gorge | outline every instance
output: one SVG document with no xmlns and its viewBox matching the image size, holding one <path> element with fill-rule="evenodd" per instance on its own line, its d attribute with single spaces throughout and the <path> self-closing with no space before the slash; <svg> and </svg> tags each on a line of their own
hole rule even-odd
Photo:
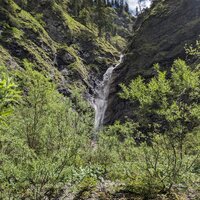
<svg viewBox="0 0 200 200">
<path fill-rule="evenodd" d="M 0 200 L 123 200 L 199 200 L 200 196 L 199 184 L 200 180 L 200 47 L 200 0 L 142 0 L 134 1 L 118 0 L 112 1 L 94 0 L 0 0 Z M 131 14 L 128 2 L 139 5 L 152 5 L 137 12 L 137 18 Z"/>
<path fill-rule="evenodd" d="M 130 107 L 131 107 L 137 110 L 137 105 L 132 105 L 127 101 L 121 100 L 117 94 L 120 92 L 119 84 L 122 83 L 128 84 L 130 81 L 138 76 L 142 76 L 146 80 L 148 80 L 155 75 L 154 64 L 158 63 L 163 66 L 163 69 L 169 70 L 171 65 L 176 58 L 186 58 L 184 46 L 194 44 L 195 41 L 199 39 L 200 21 L 200 3 L 196 0 L 189 1 L 185 0 L 178 1 L 168 0 L 165 5 L 165 9 L 162 9 L 153 4 L 152 9 L 148 10 L 137 19 L 134 29 L 135 31 L 132 39 L 125 50 L 123 62 L 118 69 L 115 70 L 113 74 L 113 80 L 111 84 L 110 89 L 108 108 L 106 112 L 105 124 L 112 124 L 117 119 L 123 120 L 127 117 L 133 118 L 134 114 Z M 156 9 L 161 9 L 160 12 L 156 13 Z"/>
</svg>

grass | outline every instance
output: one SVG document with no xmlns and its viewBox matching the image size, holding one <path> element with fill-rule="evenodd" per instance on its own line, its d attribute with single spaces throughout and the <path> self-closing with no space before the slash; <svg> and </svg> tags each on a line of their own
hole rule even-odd
<svg viewBox="0 0 200 200">
<path fill-rule="evenodd" d="M 91 44 L 91 51 L 96 61 L 100 56 L 107 57 L 118 56 L 118 50 L 109 43 L 103 38 L 97 38 L 98 32 L 96 28 L 90 29 L 80 23 L 70 16 L 62 6 L 62 4 L 52 2 L 46 11 L 54 13 L 63 24 L 67 28 L 62 31 L 68 31 L 75 41 L 70 47 L 65 43 L 61 43 L 52 39 L 46 28 L 47 25 L 44 21 L 44 13 L 39 13 L 33 9 L 31 13 L 21 8 L 14 0 L 10 0 L 8 4 L 0 10 L 1 14 L 5 16 L 8 20 L 1 23 L 4 23 L 4 28 L 5 34 L 0 38 L 4 43 L 6 47 L 13 46 L 17 43 L 23 54 L 19 57 L 14 58 L 19 65 L 22 66 L 24 57 L 34 64 L 39 71 L 43 71 L 55 81 L 59 83 L 62 75 L 54 65 L 52 56 L 62 48 L 76 59 L 75 61 L 66 67 L 76 76 L 69 76 L 69 83 L 71 78 L 74 81 L 79 81 L 81 80 L 87 83 L 89 73 L 99 67 L 96 64 L 90 63 L 86 65 L 79 54 L 79 50 L 83 49 L 82 44 L 88 43 Z M 0 58 L 3 65 L 6 61 L 12 58 L 12 49 L 7 49 L 10 51 L 10 55 L 4 46 L 0 46 Z M 100 63 L 108 65 L 111 64 L 111 60 L 107 58 Z M 80 41 L 82 42 L 75 42 Z"/>
<path fill-rule="evenodd" d="M 6 62 L 11 59 L 11 57 L 8 51 L 1 45 L 0 46 L 0 65 L 6 65 Z"/>
</svg>

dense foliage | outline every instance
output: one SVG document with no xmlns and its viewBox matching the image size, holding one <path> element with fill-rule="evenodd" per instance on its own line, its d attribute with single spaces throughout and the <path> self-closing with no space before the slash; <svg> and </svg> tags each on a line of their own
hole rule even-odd
<svg viewBox="0 0 200 200">
<path fill-rule="evenodd" d="M 133 23 L 129 11 L 128 4 L 122 0 L 109 1 L 99 0 L 48 0 L 35 2 L 28 0 L 3 0 L 4 7 L 0 8 L 3 17 L 2 30 L 0 34 L 0 40 L 4 47 L 11 46 L 10 53 L 0 46 L 1 59 L 6 58 L 6 62 L 11 59 L 8 55 L 12 54 L 17 61 L 14 68 L 0 67 L 0 199 L 7 200 L 24 200 L 28 199 L 34 200 L 57 199 L 65 193 L 76 194 L 76 199 L 86 199 L 92 197 L 94 191 L 97 199 L 114 199 L 115 193 L 122 192 L 131 194 L 131 198 L 150 199 L 158 197 L 165 199 L 187 199 L 186 194 L 191 189 L 199 197 L 200 157 L 200 75 L 199 69 L 200 41 L 194 46 L 186 46 L 187 60 L 176 59 L 169 71 L 163 71 L 161 66 L 155 65 L 154 76 L 147 80 L 140 76 L 134 79 L 129 85 L 121 84 L 122 91 L 119 95 L 122 99 L 135 105 L 134 116 L 123 123 L 118 121 L 113 125 L 106 127 L 98 132 L 98 140 L 94 140 L 93 120 L 94 112 L 88 102 L 84 99 L 85 93 L 85 88 L 82 83 L 89 86 L 87 78 L 91 66 L 83 67 L 87 60 L 82 59 L 81 54 L 90 58 L 89 49 L 93 48 L 95 59 L 90 62 L 97 64 L 98 60 L 105 59 L 97 50 L 111 54 L 115 51 L 111 47 L 112 42 L 121 40 L 129 34 L 128 28 L 123 26 Z M 45 14 L 49 17 L 49 13 L 57 17 L 56 27 L 61 27 L 60 18 L 63 20 L 64 30 L 69 26 L 67 35 L 56 43 L 54 33 L 52 39 L 46 30 L 52 28 L 51 33 L 56 29 L 46 25 Z M 51 63 L 53 57 L 53 65 L 65 72 L 62 78 L 55 73 Z M 37 6 L 33 12 L 29 13 L 32 3 Z M 139 0 L 140 12 L 143 6 L 144 0 Z M 154 4 L 164 1 L 153 0 Z M 67 37 L 68 44 L 62 45 Z M 41 11 L 44 7 L 48 8 L 43 13 Z M 60 36 L 64 35 L 66 31 L 61 31 Z M 80 73 L 71 73 L 74 69 Z M 83 52 L 86 45 L 88 50 Z M 32 38 L 37 41 L 31 43 Z M 84 45 L 79 44 L 85 40 Z M 65 83 L 64 87 L 60 79 Z M 55 47 L 52 51 L 50 47 Z M 63 87 L 66 91 L 62 91 Z M 65 96 L 59 92 L 63 92 Z"/>
<path fill-rule="evenodd" d="M 0 190 L 2 199 L 36 199 L 55 198 L 62 194 L 62 189 L 69 184 L 73 192 L 80 191 L 80 198 L 86 198 L 90 196 L 90 191 L 95 190 L 96 186 L 104 180 L 120 181 L 120 185 L 115 185 L 113 190 L 125 189 L 130 192 L 147 198 L 154 197 L 158 194 L 172 192 L 176 186 L 181 184 L 186 188 L 192 186 L 195 190 L 199 181 L 199 152 L 200 145 L 199 118 L 199 72 L 197 67 L 190 68 L 183 60 L 176 60 L 173 65 L 168 79 L 167 73 L 160 70 L 158 65 L 154 66 L 158 74 L 146 83 L 141 77 L 136 78 L 128 87 L 122 85 L 123 91 L 119 96 L 139 103 L 138 121 L 130 120 L 123 124 L 117 122 L 113 125 L 100 132 L 98 142 L 94 143 L 91 138 L 93 133 L 91 108 L 81 97 L 78 88 L 74 88 L 70 99 L 58 93 L 54 84 L 44 75 L 34 70 L 34 66 L 26 61 L 24 63 L 25 70 L 15 70 L 11 78 L 1 69 L 1 92 L 2 102 L 7 102 L 0 107 L 3 110 L 14 106 L 14 112 L 7 116 L 1 111 L 1 115 L 6 123 L 1 124 L 0 149 Z M 19 96 L 19 90 L 23 91 L 21 100 Z M 13 83 L 14 78 L 18 83 L 18 87 Z M 194 52 L 192 46 L 188 52 Z"/>
<path fill-rule="evenodd" d="M 132 20 L 132 17 L 129 11 L 129 7 L 127 2 L 123 0 L 108 1 L 102 0 L 95 0 L 97 1 L 89 0 L 72 0 L 74 1 L 69 1 L 69 7 L 75 18 L 85 25 L 90 28 L 94 28 L 94 26 L 97 26 L 98 30 L 98 34 L 101 38 L 104 34 L 105 35 L 107 40 L 110 40 L 110 37 L 116 35 L 127 36 L 128 33 L 121 27 L 120 26 L 120 22 L 119 18 L 122 18 L 123 26 L 124 28 L 129 29 L 131 28 L 126 25 L 133 25 L 131 24 Z"/>
<path fill-rule="evenodd" d="M 199 160 L 199 143 L 200 109 L 199 102 L 200 98 L 199 93 L 200 88 L 199 81 L 200 78 L 198 68 L 191 69 L 183 60 L 176 60 L 171 69 L 170 78 L 166 79 L 167 73 L 160 71 L 158 65 L 154 66 L 157 72 L 157 76 L 153 78 L 147 83 L 140 77 L 133 80 L 129 86 L 122 85 L 123 93 L 119 94 L 123 98 L 138 102 L 139 108 L 138 113 L 136 113 L 138 120 L 134 123 L 137 123 L 133 137 L 138 141 L 144 141 L 150 146 L 143 148 L 147 171 L 146 178 L 150 179 L 148 183 L 151 189 L 149 192 L 160 187 L 160 191 L 170 190 L 174 184 L 187 183 L 185 179 L 193 176 L 195 164 L 198 168 L 196 176 L 199 172 L 198 164 Z"/>
<path fill-rule="evenodd" d="M 79 148 L 86 148 L 88 141 L 87 137 L 91 129 L 90 122 L 91 124 L 90 114 L 84 112 L 87 108 L 87 104 L 81 102 L 78 96 L 73 98 L 79 99 L 79 113 L 76 112 L 76 106 L 67 98 L 58 93 L 53 83 L 52 83 L 40 73 L 32 69 L 31 65 L 26 63 L 26 69 L 23 71 L 18 71 L 16 75 L 20 82 L 25 94 L 19 104 L 15 106 L 15 113 L 6 120 L 7 126 L 1 126 L 1 135 L 0 139 L 1 143 L 0 152 L 1 157 L 0 182 L 1 199 L 7 199 L 11 198 L 18 199 L 41 199 L 45 196 L 57 194 L 56 190 L 62 186 L 68 181 L 72 165 L 76 165 L 79 161 Z M 10 94 L 1 99 L 11 103 L 10 99 L 15 97 L 15 92 L 9 93 L 10 88 L 3 86 L 1 92 L 5 91 Z"/>
</svg>

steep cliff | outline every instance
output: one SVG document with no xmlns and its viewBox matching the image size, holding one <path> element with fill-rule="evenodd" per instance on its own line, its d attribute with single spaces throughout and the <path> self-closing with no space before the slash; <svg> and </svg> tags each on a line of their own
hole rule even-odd
<svg viewBox="0 0 200 200">
<path fill-rule="evenodd" d="M 131 80 L 140 75 L 147 80 L 155 74 L 153 67 L 154 63 L 159 63 L 167 71 L 175 58 L 186 58 L 184 47 L 188 44 L 194 43 L 198 38 L 200 33 L 200 2 L 197 0 L 187 1 L 189 0 L 181 0 L 177 1 L 171 0 L 163 0 L 161 1 L 155 1 L 150 9 L 145 11 L 138 19 L 135 25 L 135 33 L 130 43 L 124 53 L 123 63 L 115 69 L 113 76 L 109 98 L 109 103 L 104 122 L 108 124 L 112 123 L 117 119 L 123 120 L 128 117 L 134 118 L 134 110 L 137 110 L 137 105 L 133 105 L 128 101 L 123 100 L 118 97 L 118 92 L 120 92 L 120 88 L 119 84 L 122 83 L 128 84 Z"/>
<path fill-rule="evenodd" d="M 105 38 L 99 38 L 96 28 L 93 30 L 77 21 L 70 12 L 68 5 L 69 1 L 65 0 L 36 0 L 32 1 L 16 0 L 0 0 L 0 65 L 4 65 L 11 68 L 23 68 L 24 59 L 32 63 L 33 63 L 36 68 L 57 83 L 59 90 L 65 94 L 70 94 L 70 89 L 76 85 L 83 85 L 87 88 L 90 87 L 90 83 L 91 77 L 98 77 L 102 75 L 110 65 L 112 65 L 119 56 L 119 50 L 116 49 L 116 46 L 105 40 Z"/>
</svg>

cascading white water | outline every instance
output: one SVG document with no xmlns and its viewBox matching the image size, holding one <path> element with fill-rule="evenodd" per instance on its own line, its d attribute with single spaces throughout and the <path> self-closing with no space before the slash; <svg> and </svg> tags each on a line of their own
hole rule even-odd
<svg viewBox="0 0 200 200">
<path fill-rule="evenodd" d="M 113 70 L 121 63 L 123 57 L 121 54 L 119 63 L 117 65 L 109 67 L 105 73 L 103 77 L 103 80 L 99 83 L 95 89 L 95 93 L 91 101 L 93 108 L 94 106 L 95 112 L 95 121 L 94 126 L 95 132 L 99 130 L 103 124 L 104 120 L 105 113 L 107 108 L 109 91 L 110 87 L 110 82 L 111 84 Z"/>
</svg>

